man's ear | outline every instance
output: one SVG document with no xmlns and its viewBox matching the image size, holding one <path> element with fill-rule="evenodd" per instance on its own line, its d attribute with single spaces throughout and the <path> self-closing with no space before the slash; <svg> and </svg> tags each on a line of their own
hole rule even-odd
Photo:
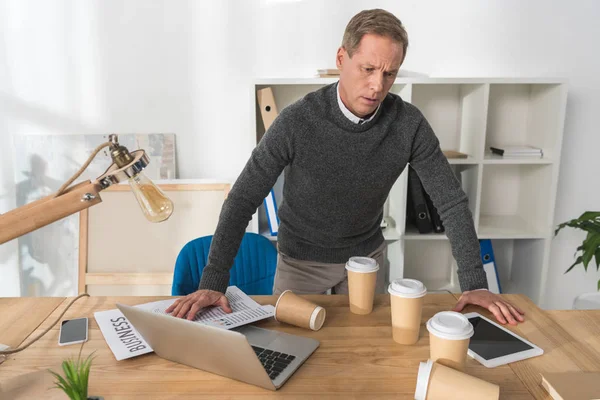
<svg viewBox="0 0 600 400">
<path fill-rule="evenodd" d="M 339 70 L 342 71 L 343 67 L 343 65 L 344 57 L 347 53 L 344 47 L 340 47 L 337 52 L 336 57 L 336 65 Z"/>
</svg>

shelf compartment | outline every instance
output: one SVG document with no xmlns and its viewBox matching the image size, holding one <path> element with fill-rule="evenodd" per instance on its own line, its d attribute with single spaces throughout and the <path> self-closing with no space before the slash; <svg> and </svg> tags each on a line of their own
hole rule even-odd
<svg viewBox="0 0 600 400">
<path fill-rule="evenodd" d="M 509 294 L 513 293 L 524 294 L 533 299 L 538 298 L 539 294 L 539 280 L 542 272 L 543 258 L 546 252 L 549 239 L 502 239 L 498 240 L 492 240 L 492 244 L 497 272 L 503 294 Z"/>
<path fill-rule="evenodd" d="M 557 148 L 560 143 L 559 139 L 563 128 L 564 110 L 565 86 L 558 84 L 491 84 L 490 88 L 486 135 L 485 150 L 489 151 L 490 146 L 499 147 L 510 145 L 530 145 L 542 148 L 545 157 L 549 159 L 556 158 L 559 154 Z"/>
<path fill-rule="evenodd" d="M 551 217 L 548 209 L 552 174 L 552 165 L 483 165 L 483 173 L 478 234 L 480 238 L 546 238 L 551 232 Z"/>
<path fill-rule="evenodd" d="M 442 150 L 454 150 L 459 151 L 477 159 L 481 158 L 481 146 L 483 142 L 486 125 L 487 105 L 489 86 L 482 84 L 414 84 L 412 88 L 412 104 L 419 108 L 432 127 L 439 140 Z"/>
<path fill-rule="evenodd" d="M 405 278 L 417 279 L 424 283 L 428 291 L 451 290 L 458 288 L 458 283 L 456 273 L 456 263 L 452 255 L 451 248 L 449 241 L 415 240 L 410 240 L 405 243 L 404 250 L 405 254 L 403 276 Z"/>
</svg>

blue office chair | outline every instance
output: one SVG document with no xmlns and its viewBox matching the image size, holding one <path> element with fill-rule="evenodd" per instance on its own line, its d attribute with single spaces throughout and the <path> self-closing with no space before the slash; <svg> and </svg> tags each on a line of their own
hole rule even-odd
<svg viewBox="0 0 600 400">
<path fill-rule="evenodd" d="M 261 235 L 253 233 L 245 233 L 231 269 L 229 285 L 235 285 L 248 295 L 271 295 L 277 262 L 277 250 L 269 240 Z M 206 264 L 213 235 L 197 238 L 187 243 L 180 252 L 176 260 L 172 288 L 172 295 L 179 296 L 190 294 L 197 290 L 203 270 Z"/>
</svg>

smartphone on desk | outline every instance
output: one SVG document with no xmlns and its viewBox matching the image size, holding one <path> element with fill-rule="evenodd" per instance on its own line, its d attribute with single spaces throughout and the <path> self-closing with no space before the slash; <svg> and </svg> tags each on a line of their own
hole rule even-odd
<svg viewBox="0 0 600 400">
<path fill-rule="evenodd" d="M 84 317 L 80 318 L 68 320 L 64 320 L 61 322 L 59 338 L 58 345 L 63 346 L 73 344 L 82 343 L 88 340 L 88 317 Z"/>
</svg>

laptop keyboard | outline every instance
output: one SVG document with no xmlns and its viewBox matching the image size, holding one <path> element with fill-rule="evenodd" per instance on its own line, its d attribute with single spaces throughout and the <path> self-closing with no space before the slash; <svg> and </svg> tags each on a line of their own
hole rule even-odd
<svg viewBox="0 0 600 400">
<path fill-rule="evenodd" d="M 256 354 L 269 376 L 272 381 L 295 359 L 295 356 L 284 353 L 277 352 L 256 346 L 252 346 Z"/>
</svg>

